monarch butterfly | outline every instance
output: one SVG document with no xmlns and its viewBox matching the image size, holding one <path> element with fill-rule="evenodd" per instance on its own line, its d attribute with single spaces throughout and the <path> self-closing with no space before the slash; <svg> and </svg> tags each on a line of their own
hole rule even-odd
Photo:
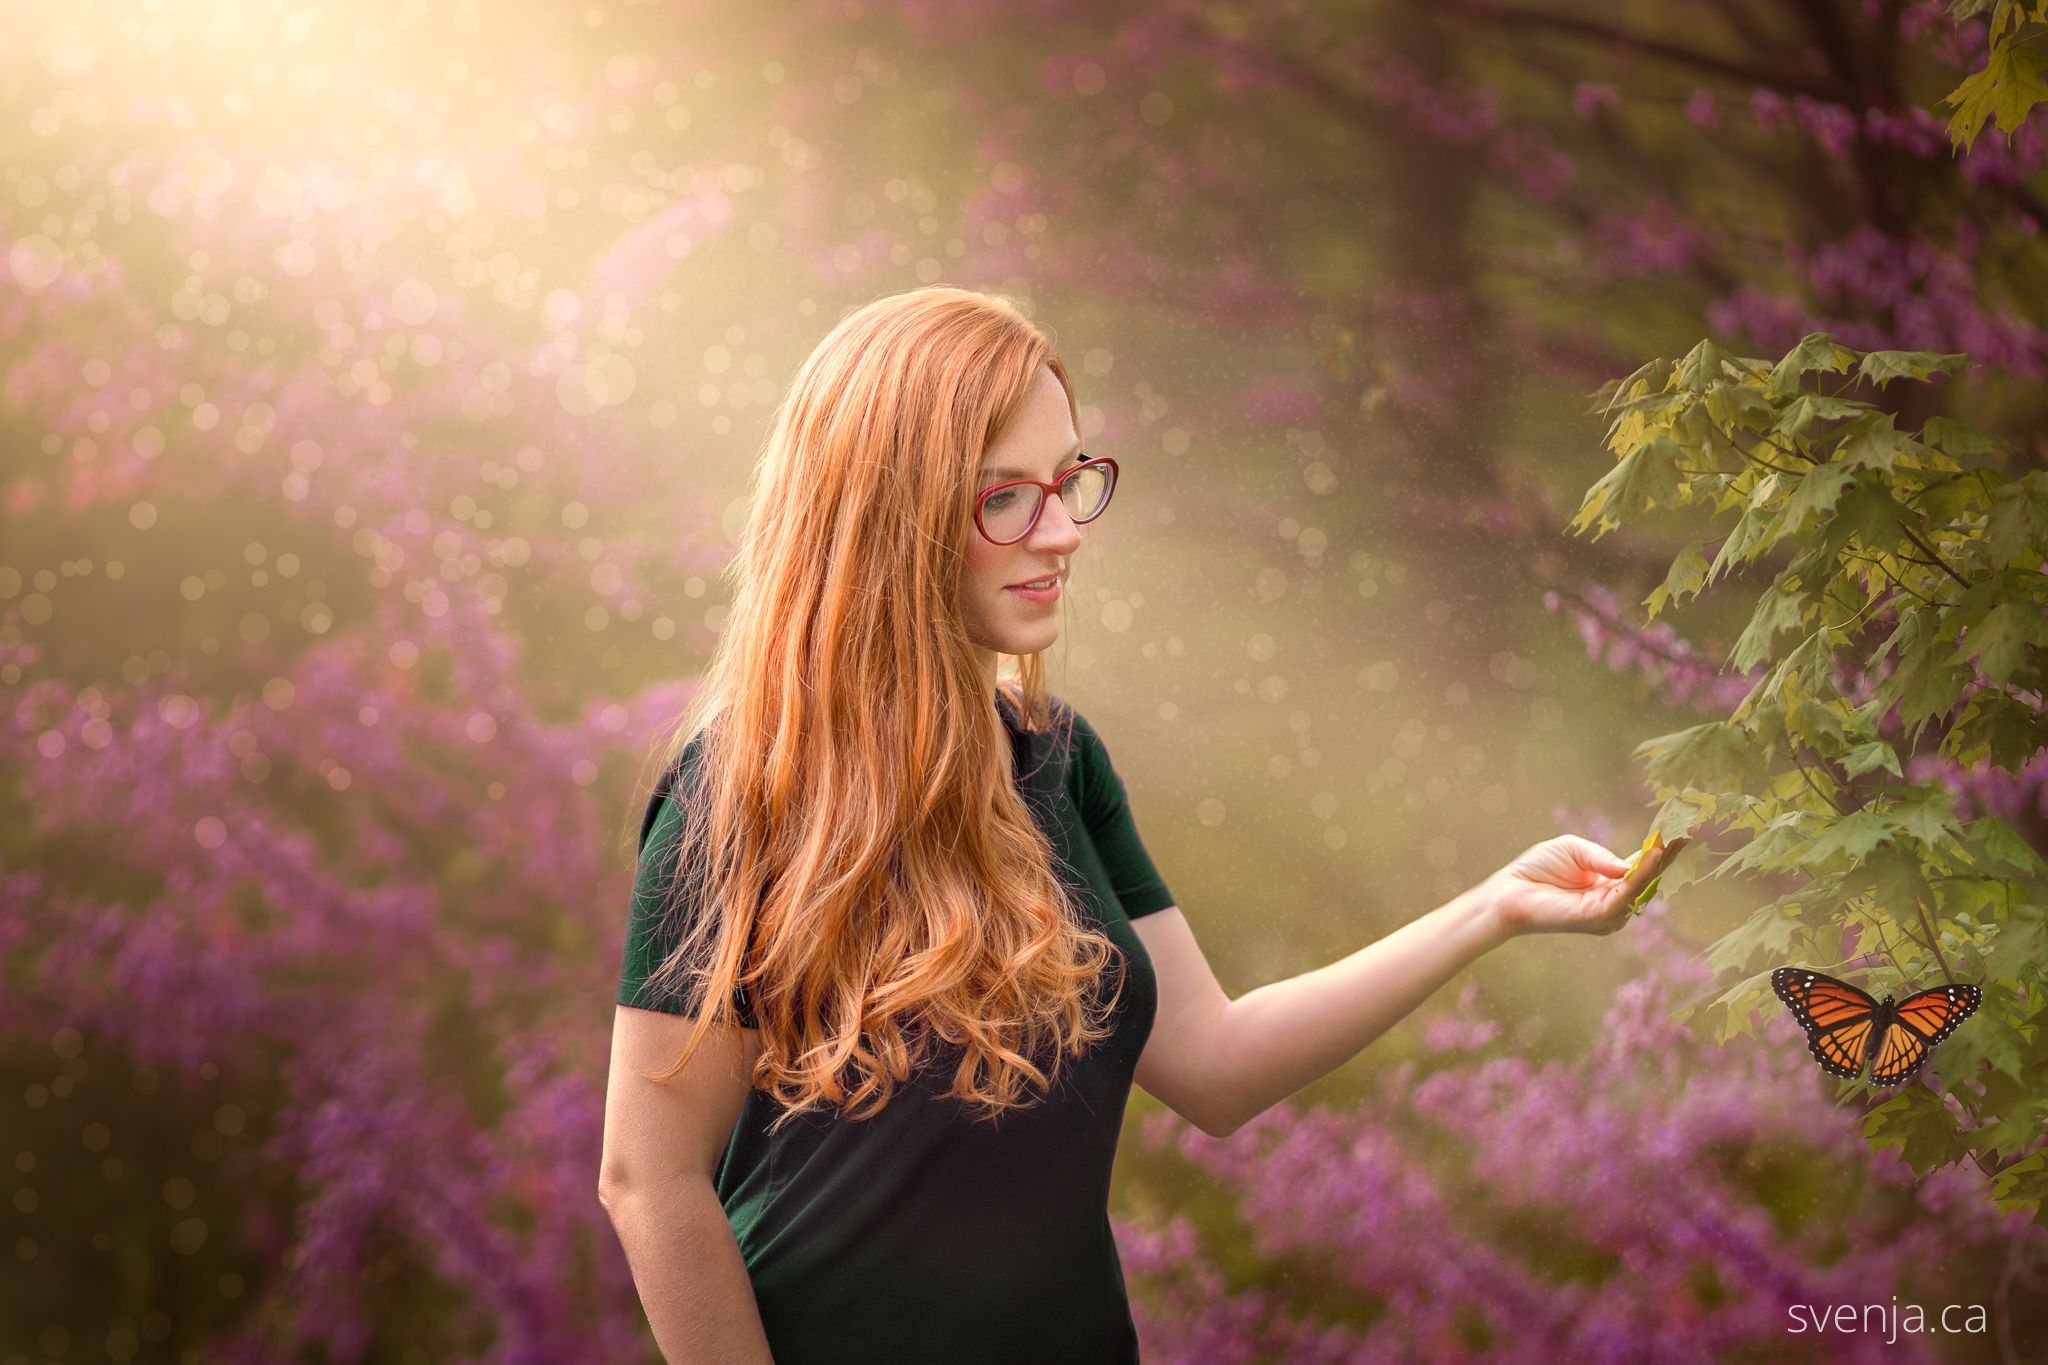
<svg viewBox="0 0 2048 1365">
<path fill-rule="evenodd" d="M 1926 1060 L 1934 1046 L 1949 1036 L 1983 1001 L 1980 986 L 1952 983 L 1920 991 L 1897 1003 L 1889 994 L 1880 1002 L 1856 986 L 1807 969 L 1787 966 L 1772 971 L 1771 984 L 1807 1034 L 1809 1050 L 1826 1073 L 1845 1079 L 1855 1079 L 1869 1060 L 1872 1085 L 1895 1086 L 1910 1077 Z"/>
</svg>

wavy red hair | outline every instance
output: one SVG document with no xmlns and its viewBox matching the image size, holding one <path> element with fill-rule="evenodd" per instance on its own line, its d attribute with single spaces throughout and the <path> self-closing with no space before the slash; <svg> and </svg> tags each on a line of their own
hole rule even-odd
<svg viewBox="0 0 2048 1365">
<path fill-rule="evenodd" d="M 756 468 L 749 517 L 733 564 L 734 604 L 712 662 L 661 755 L 664 769 L 699 741 L 680 850 L 692 860 L 690 926 L 651 981 L 687 980 L 697 1026 L 666 1080 L 688 1063 L 711 1023 L 736 1023 L 730 997 L 743 982 L 764 1045 L 751 1080 L 786 1108 L 774 1123 L 829 1104 L 850 1118 L 868 1118 L 944 1044 L 959 1051 L 949 1093 L 990 1118 L 1056 1081 L 1063 1057 L 1080 1057 L 1107 1035 L 1124 964 L 1115 943 L 1086 923 L 1053 867 L 1053 851 L 1013 783 L 1010 744 L 964 622 L 962 586 L 977 467 L 1044 365 L 1075 400 L 1067 372 L 1048 338 L 1009 297 L 934 286 L 880 298 L 843 317 L 804 362 L 776 415 Z M 1031 731 L 1055 726 L 1039 654 L 1027 655 L 1001 684 Z M 1099 988 L 1113 966 L 1116 991 L 1104 1002 Z"/>
</svg>

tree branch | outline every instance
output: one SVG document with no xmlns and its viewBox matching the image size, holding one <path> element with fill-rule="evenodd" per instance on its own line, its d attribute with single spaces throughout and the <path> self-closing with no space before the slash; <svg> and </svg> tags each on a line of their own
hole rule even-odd
<svg viewBox="0 0 2048 1365">
<path fill-rule="evenodd" d="M 1832 99 L 1837 92 L 1828 85 L 1777 72 L 1757 69 L 1718 55 L 1575 16 L 1506 9 L 1471 13 L 1478 20 L 1510 28 L 1544 30 L 1566 37 L 1628 46 L 1678 66 L 1713 73 L 1739 82 L 1805 94 L 1816 99 Z"/>
</svg>

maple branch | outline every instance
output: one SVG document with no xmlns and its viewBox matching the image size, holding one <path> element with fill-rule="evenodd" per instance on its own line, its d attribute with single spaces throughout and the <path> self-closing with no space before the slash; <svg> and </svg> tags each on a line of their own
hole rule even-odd
<svg viewBox="0 0 2048 1365">
<path fill-rule="evenodd" d="M 1811 773 L 1801 761 L 1796 746 L 1788 746 L 1788 754 L 1811 790 L 1839 815 L 1845 813 L 1840 805 L 1817 785 Z"/>
<path fill-rule="evenodd" d="M 1922 540 L 1909 528 L 1901 524 L 1900 529 L 1907 539 L 1930 556 L 1930 563 L 1946 572 L 1967 590 L 1972 586 L 1971 582 L 1941 559 L 1936 551 Z"/>
<path fill-rule="evenodd" d="M 1915 899 L 1915 908 L 1921 924 L 1928 936 L 1930 947 L 1941 966 L 1946 980 L 1953 982 L 1956 978 L 1955 973 L 1940 949 L 1938 938 L 1928 920 L 1922 899 L 1916 894 Z"/>
</svg>

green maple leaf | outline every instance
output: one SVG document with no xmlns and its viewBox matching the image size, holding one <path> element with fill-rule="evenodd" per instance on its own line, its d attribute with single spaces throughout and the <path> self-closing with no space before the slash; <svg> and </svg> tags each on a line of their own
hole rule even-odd
<svg viewBox="0 0 2048 1365">
<path fill-rule="evenodd" d="M 1640 742 L 1631 753 L 1633 758 L 1643 761 L 1651 781 L 1664 785 L 1695 784 L 1706 790 L 1737 791 L 1763 776 L 1755 751 L 1739 728 L 1725 721 L 1711 721 Z"/>
<path fill-rule="evenodd" d="M 1799 919 L 1786 915 L 1780 906 L 1765 906 L 1754 913 L 1745 924 L 1723 936 L 1708 948 L 1706 954 L 1710 967 L 1717 972 L 1745 968 L 1749 962 L 1760 958 L 1782 961 L 1787 955 L 1801 928 Z"/>
<path fill-rule="evenodd" d="M 1770 528 L 1774 536 L 1802 536 L 1813 521 L 1825 514 L 1831 515 L 1844 490 L 1856 478 L 1856 466 L 1845 460 L 1816 466 L 1800 479 L 1779 514 L 1779 521 Z"/>
<path fill-rule="evenodd" d="M 1785 410 L 1774 428 L 1775 431 L 1796 436 L 1814 422 L 1853 417 L 1868 411 L 1868 405 L 1856 401 L 1815 394 L 1803 394 Z"/>
<path fill-rule="evenodd" d="M 1842 444 L 1836 456 L 1836 462 L 1850 469 L 1876 469 L 1890 473 L 1903 456 L 1922 456 L 1927 448 L 1911 436 L 1895 429 L 1893 413 L 1876 412 L 1868 414 L 1841 430 Z M 1909 462 L 1917 467 L 1918 459 Z"/>
<path fill-rule="evenodd" d="M 1903 773 L 1896 752 L 1887 741 L 1880 739 L 1849 749 L 1841 758 L 1843 770 L 1850 778 L 1858 777 L 1882 767 L 1903 780 Z"/>
<path fill-rule="evenodd" d="M 1700 342 L 1677 364 L 1676 373 L 1679 384 L 1684 389 L 1703 392 L 1722 381 L 1726 372 L 1740 372 L 1732 356 L 1722 347 L 1708 339 Z"/>
<path fill-rule="evenodd" d="M 1576 533 L 1598 522 L 1595 540 L 1620 524 L 1616 513 L 1633 516 L 1654 505 L 1674 506 L 1682 484 L 1677 464 L 1684 450 L 1668 436 L 1658 436 L 1629 452 L 1606 475 L 1589 490 L 1569 528 Z"/>
<path fill-rule="evenodd" d="M 1952 147 L 1960 146 L 1966 154 L 1987 120 L 1994 120 L 2009 144 L 2034 105 L 2048 100 L 2048 84 L 2042 77 L 2048 66 L 2048 50 L 2009 44 L 1994 47 L 1983 69 L 1964 79 L 1942 102 L 1956 106 L 1949 128 Z"/>
<path fill-rule="evenodd" d="M 1837 855 L 1845 856 L 1852 865 L 1862 861 L 1883 841 L 1895 834 L 1895 825 L 1869 810 L 1857 810 L 1831 823 L 1828 828 L 1802 850 L 1804 862 L 1817 865 Z"/>
<path fill-rule="evenodd" d="M 1968 826 L 1969 833 L 1982 847 L 1987 856 L 2000 864 L 2025 874 L 2048 875 L 2048 865 L 2016 829 L 2000 818 L 1986 815 L 1972 820 Z"/>
<path fill-rule="evenodd" d="M 1980 672 L 1989 680 L 2002 684 L 2010 682 L 2023 663 L 2028 646 L 2048 647 L 2048 621 L 2044 621 L 2037 611 L 2011 602 L 2001 602 L 1992 608 L 1958 643 L 1952 657 L 1966 663 L 1974 654 Z"/>
<path fill-rule="evenodd" d="M 1946 1073 L 1961 1076 L 1973 1076 L 1986 1064 L 2018 1081 L 2024 1081 L 2024 1041 L 2011 1025 L 1994 1015 L 1980 1013 L 1955 1037 L 1943 1045 L 1942 1063 Z"/>
<path fill-rule="evenodd" d="M 1875 351 L 1866 354 L 1858 368 L 1859 377 L 1870 380 L 1881 387 L 1892 379 L 1905 377 L 1923 381 L 1935 372 L 1952 373 L 1968 361 L 1965 353 L 1944 354 L 1925 351 Z"/>
<path fill-rule="evenodd" d="M 1919 434 L 1921 442 L 1942 449 L 1953 455 L 1982 456 L 1995 456 L 2004 452 L 2009 446 L 2003 438 L 1952 418 L 1933 417 L 1926 420 Z"/>
<path fill-rule="evenodd" d="M 1942 1096 L 1924 1087 L 1907 1087 L 1883 1104 L 1865 1113 L 1863 1132 L 1873 1147 L 1896 1146 L 1902 1157 L 1918 1174 L 1962 1159 L 1969 1152 L 1966 1140 L 1960 1135 L 1956 1118 L 1944 1105 Z"/>
<path fill-rule="evenodd" d="M 1882 816 L 1893 829 L 1910 835 L 1924 845 L 1935 847 L 1946 845 L 1960 836 L 1961 827 L 1953 811 L 1953 800 L 1946 787 L 1936 788 L 1911 788 L 1887 804 Z"/>
<path fill-rule="evenodd" d="M 1992 1192 L 1993 1199 L 2002 1210 L 2038 1210 L 2044 1196 L 2048 1196 L 2048 1153 L 2038 1152 L 1999 1171 Z"/>
<path fill-rule="evenodd" d="M 1988 758 L 1994 765 L 2016 774 L 2048 740 L 2048 719 L 2019 699 L 1997 690 L 1984 690 L 1972 695 L 1942 746 L 1956 762 L 1968 766 Z"/>
<path fill-rule="evenodd" d="M 1781 389 L 1794 385 L 1800 375 L 1812 370 L 1821 369 L 1846 373 L 1856 354 L 1835 342 L 1829 333 L 1817 332 L 1808 334 L 1773 368 L 1771 379 L 1774 387 Z"/>
<path fill-rule="evenodd" d="M 2022 479 L 1999 488 L 1985 530 L 1992 567 L 2022 566 L 2043 553 L 2043 547 L 2048 544 L 2048 472 L 2034 470 Z"/>
<path fill-rule="evenodd" d="M 1780 632 L 1803 625 L 1805 609 L 1813 594 L 1802 588 L 1781 589 L 1775 582 L 1772 588 L 1760 598 L 1752 616 L 1729 656 L 1728 666 L 1738 671 L 1746 671 L 1770 656 L 1772 642 Z"/>
<path fill-rule="evenodd" d="M 1867 549 L 1893 551 L 1906 542 L 1905 527 L 1916 523 L 1919 518 L 1898 502 L 1885 487 L 1874 481 L 1860 480 L 1838 499 L 1835 518 L 1831 524 L 1831 534 L 1837 530 L 1845 536 L 1852 535 Z"/>
<path fill-rule="evenodd" d="M 1703 541 L 1696 539 L 1689 542 L 1674 560 L 1666 578 L 1644 601 L 1649 617 L 1654 619 L 1665 605 L 1682 597 L 1697 595 L 1703 583 L 1708 564 L 1702 548 Z"/>
</svg>

